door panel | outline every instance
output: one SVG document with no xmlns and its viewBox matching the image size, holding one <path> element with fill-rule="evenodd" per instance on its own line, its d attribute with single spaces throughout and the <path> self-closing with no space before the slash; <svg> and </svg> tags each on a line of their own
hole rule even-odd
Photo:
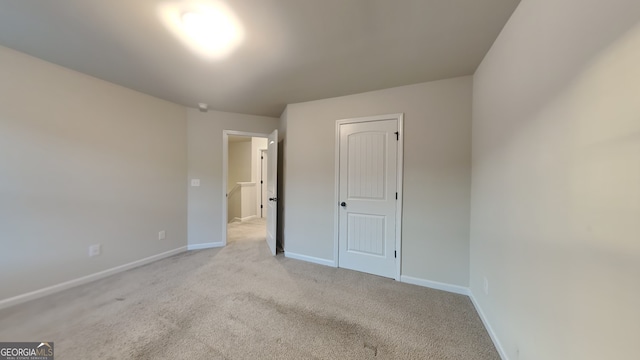
<svg viewBox="0 0 640 360">
<path fill-rule="evenodd" d="M 385 170 L 386 134 L 382 132 L 362 132 L 350 134 L 347 139 L 349 156 L 348 163 L 352 165 L 348 167 L 348 197 L 351 199 L 375 199 L 380 200 L 385 198 Z"/>
<path fill-rule="evenodd" d="M 273 255 L 276 255 L 276 238 L 277 216 L 277 166 L 278 136 L 278 132 L 276 130 L 268 136 L 267 161 L 267 193 L 268 197 L 267 206 L 267 235 L 266 237 L 267 243 Z"/>
<path fill-rule="evenodd" d="M 341 124 L 339 130 L 339 195 L 340 199 L 339 228 L 339 266 L 382 276 L 394 278 L 396 270 L 395 248 L 396 244 L 396 219 L 397 161 L 398 147 L 395 133 L 398 129 L 398 119 Z"/>
<path fill-rule="evenodd" d="M 268 170 L 267 172 L 268 156 L 266 150 L 261 150 L 261 177 L 260 192 L 261 200 L 260 217 L 266 218 L 266 208 L 268 203 L 267 184 L 267 176 Z"/>
<path fill-rule="evenodd" d="M 383 216 L 364 214 L 359 214 L 349 213 L 347 221 L 348 226 L 347 235 L 347 252 L 360 253 L 370 255 L 385 256 L 384 238 L 386 218 Z"/>
</svg>

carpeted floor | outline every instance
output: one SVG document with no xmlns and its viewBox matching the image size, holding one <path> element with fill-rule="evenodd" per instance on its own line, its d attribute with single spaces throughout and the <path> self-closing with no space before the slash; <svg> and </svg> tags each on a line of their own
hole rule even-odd
<svg viewBox="0 0 640 360">
<path fill-rule="evenodd" d="M 371 359 L 500 359 L 468 297 L 401 283 L 392 280 L 343 269 L 337 269 L 285 258 L 281 255 L 271 257 L 264 239 L 264 221 L 229 224 L 229 245 L 223 248 L 187 252 L 89 284 L 0 311 L 0 341 L 55 341 L 56 359 Z"/>
</svg>

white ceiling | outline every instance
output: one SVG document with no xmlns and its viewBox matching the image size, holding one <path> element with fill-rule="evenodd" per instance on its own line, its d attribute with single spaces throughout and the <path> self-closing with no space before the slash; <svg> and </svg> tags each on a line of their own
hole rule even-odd
<svg viewBox="0 0 640 360">
<path fill-rule="evenodd" d="M 210 109 L 278 117 L 287 104 L 472 74 L 520 0 L 225 0 L 244 26 L 245 42 L 225 60 L 206 60 L 191 51 L 163 25 L 158 16 L 157 6 L 171 1 L 141 0 L 0 0 L 0 44 L 84 73 L 186 106 L 196 107 L 199 102 L 208 103 Z"/>
</svg>

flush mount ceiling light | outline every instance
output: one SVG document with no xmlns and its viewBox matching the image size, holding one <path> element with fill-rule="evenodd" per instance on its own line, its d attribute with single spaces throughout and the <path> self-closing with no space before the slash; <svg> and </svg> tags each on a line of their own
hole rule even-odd
<svg viewBox="0 0 640 360">
<path fill-rule="evenodd" d="M 244 36 L 242 27 L 229 7 L 220 2 L 210 2 L 206 3 L 163 3 L 159 8 L 159 14 L 169 29 L 194 51 L 208 58 L 218 59 L 226 57 L 241 44 Z"/>
</svg>

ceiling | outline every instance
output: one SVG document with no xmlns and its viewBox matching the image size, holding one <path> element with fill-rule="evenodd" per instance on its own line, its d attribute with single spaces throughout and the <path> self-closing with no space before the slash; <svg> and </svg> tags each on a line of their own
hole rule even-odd
<svg viewBox="0 0 640 360">
<path fill-rule="evenodd" d="M 520 0 L 225 0 L 244 28 L 244 40 L 234 52 L 222 59 L 206 59 L 195 53 L 168 30 L 158 15 L 158 8 L 167 4 L 183 4 L 187 1 L 127 0 L 0 0 L 0 44 L 57 64 L 176 103 L 195 108 L 201 101 L 215 110 L 279 117 L 286 104 L 338 96 L 465 75 L 473 73 Z"/>
</svg>

